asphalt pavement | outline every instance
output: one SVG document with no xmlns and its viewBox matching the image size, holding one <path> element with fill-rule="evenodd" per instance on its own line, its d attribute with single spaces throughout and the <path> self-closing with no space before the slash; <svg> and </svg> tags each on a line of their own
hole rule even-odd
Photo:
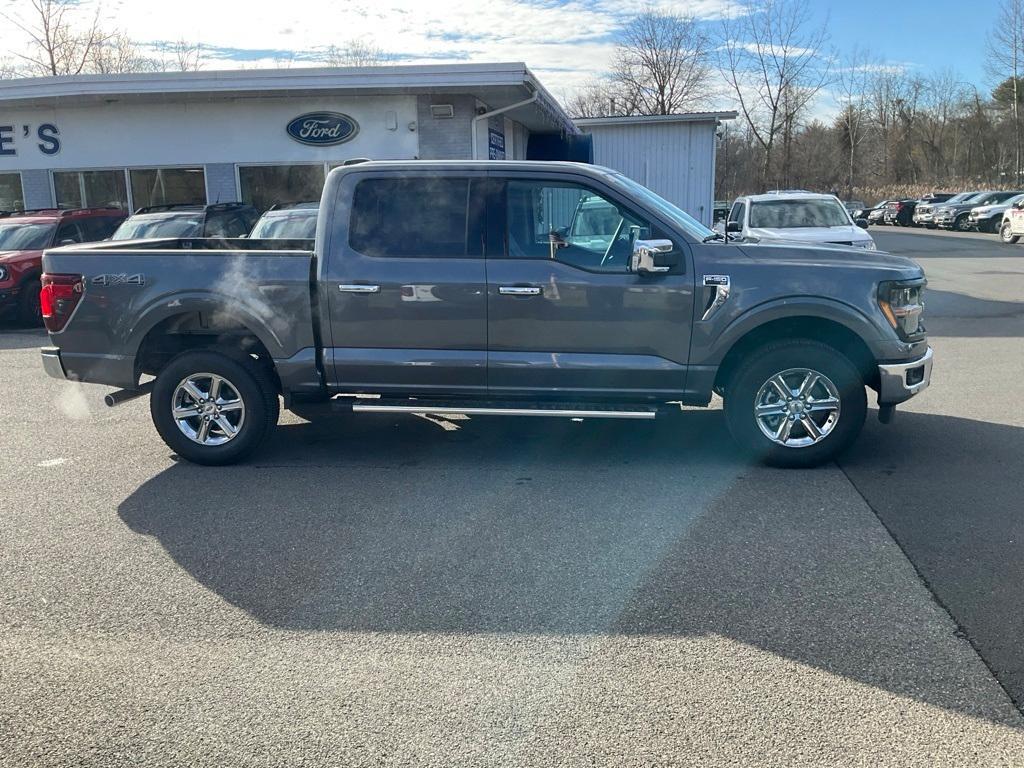
<svg viewBox="0 0 1024 768">
<path fill-rule="evenodd" d="M 110 410 L 101 405 L 105 389 L 49 380 L 38 363 L 39 332 L 0 331 L 0 766 L 582 765 L 1024 765 L 1024 664 L 1022 647 L 1024 415 L 1024 250 L 982 238 L 872 229 L 881 246 L 917 257 L 929 273 L 928 321 L 937 355 L 933 386 L 885 428 L 872 419 L 857 445 L 835 465 L 808 471 L 772 470 L 738 460 L 717 408 L 650 423 L 355 416 L 310 422 L 286 413 L 272 447 L 249 465 L 215 469 L 178 462 L 158 439 L 142 400 Z"/>
</svg>

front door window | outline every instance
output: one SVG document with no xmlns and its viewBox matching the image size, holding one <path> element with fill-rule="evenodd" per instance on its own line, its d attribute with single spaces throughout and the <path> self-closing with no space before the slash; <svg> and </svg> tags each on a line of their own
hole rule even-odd
<svg viewBox="0 0 1024 768">
<path fill-rule="evenodd" d="M 628 273 L 633 241 L 650 235 L 650 225 L 600 194 L 583 186 L 549 182 L 512 180 L 507 185 L 508 256 L 515 258 L 550 259 L 591 271 Z"/>
</svg>

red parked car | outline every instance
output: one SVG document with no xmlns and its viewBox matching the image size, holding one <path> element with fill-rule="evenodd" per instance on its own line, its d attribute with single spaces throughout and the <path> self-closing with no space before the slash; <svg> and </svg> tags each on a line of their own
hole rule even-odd
<svg viewBox="0 0 1024 768">
<path fill-rule="evenodd" d="M 10 212 L 0 212 L 0 314 L 14 314 L 20 323 L 41 325 L 39 300 L 42 253 L 45 249 L 59 245 L 107 239 L 126 217 L 127 213 L 117 208 L 89 208 L 85 209 L 41 209 Z"/>
</svg>

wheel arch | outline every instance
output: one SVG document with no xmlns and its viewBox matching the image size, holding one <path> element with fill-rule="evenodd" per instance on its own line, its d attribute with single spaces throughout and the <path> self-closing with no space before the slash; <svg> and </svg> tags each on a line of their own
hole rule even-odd
<svg viewBox="0 0 1024 768">
<path fill-rule="evenodd" d="M 805 308 L 801 311 L 773 313 L 769 316 L 759 313 L 757 318 L 751 318 L 733 330 L 728 341 L 722 345 L 721 360 L 717 368 L 714 384 L 714 391 L 722 393 L 741 361 L 758 348 L 775 341 L 794 339 L 805 339 L 826 344 L 850 359 L 860 372 L 866 384 L 874 388 L 878 386 L 877 359 L 866 340 L 863 326 L 869 323 L 866 319 L 851 322 L 843 315 L 831 314 L 827 316 L 818 311 L 810 312 Z"/>
<path fill-rule="evenodd" d="M 138 329 L 133 336 L 135 343 L 131 345 L 135 350 L 135 371 L 136 381 L 143 374 L 157 375 L 169 361 L 182 352 L 205 349 L 252 356 L 264 362 L 270 370 L 274 370 L 273 350 L 277 348 L 274 338 L 260 331 L 260 324 L 243 312 L 225 310 L 220 304 L 193 303 L 190 307 L 178 306 L 173 311 L 151 314 L 145 327 Z"/>
</svg>

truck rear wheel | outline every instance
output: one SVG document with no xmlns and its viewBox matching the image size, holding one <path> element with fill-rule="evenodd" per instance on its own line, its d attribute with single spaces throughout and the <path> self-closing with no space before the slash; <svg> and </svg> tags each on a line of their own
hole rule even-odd
<svg viewBox="0 0 1024 768">
<path fill-rule="evenodd" d="M 1001 241 L 1006 244 L 1014 244 L 1018 242 L 1020 238 L 1012 233 L 1012 224 L 1008 221 L 1004 221 L 1001 228 L 1000 233 Z"/>
<path fill-rule="evenodd" d="M 237 462 L 252 454 L 275 427 L 279 414 L 279 403 L 272 375 L 265 365 L 246 355 L 199 350 L 182 353 L 169 362 L 156 378 L 150 401 L 151 416 L 158 432 L 167 445 L 181 457 L 198 464 L 223 465 Z"/>
<path fill-rule="evenodd" d="M 742 447 L 770 465 L 784 467 L 813 467 L 829 461 L 851 444 L 861 431 L 866 417 L 867 401 L 863 377 L 850 360 L 831 347 L 811 340 L 796 340 L 772 343 L 756 351 L 740 364 L 726 387 L 725 400 L 725 416 L 730 432 Z"/>
</svg>

